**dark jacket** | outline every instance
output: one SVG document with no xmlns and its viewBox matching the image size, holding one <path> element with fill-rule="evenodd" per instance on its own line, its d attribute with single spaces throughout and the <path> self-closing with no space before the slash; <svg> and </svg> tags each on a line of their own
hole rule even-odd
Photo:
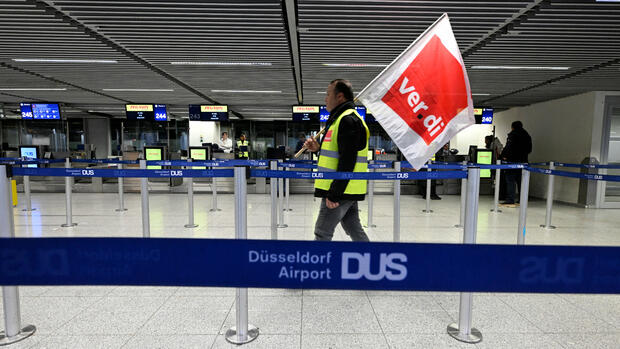
<svg viewBox="0 0 620 349">
<path fill-rule="evenodd" d="M 532 150 L 532 144 L 531 137 L 525 129 L 516 129 L 511 131 L 508 135 L 507 142 L 500 156 L 502 159 L 506 159 L 506 161 L 524 163 L 528 162 L 528 155 Z"/>
<path fill-rule="evenodd" d="M 337 172 L 353 172 L 357 158 L 357 152 L 365 148 L 367 140 L 366 135 L 366 131 L 361 120 L 354 114 L 350 114 L 342 118 L 340 122 L 338 130 L 338 144 L 339 158 Z M 361 194 L 344 194 L 347 185 L 349 180 L 334 180 L 329 190 L 315 189 L 314 197 L 325 197 L 334 202 L 338 202 L 342 200 L 349 200 L 360 201 L 364 200 L 365 195 Z M 355 108 L 355 104 L 350 101 L 339 105 L 332 110 L 326 125 L 326 131 L 330 127 L 335 120 L 339 116 L 346 110 Z"/>
</svg>

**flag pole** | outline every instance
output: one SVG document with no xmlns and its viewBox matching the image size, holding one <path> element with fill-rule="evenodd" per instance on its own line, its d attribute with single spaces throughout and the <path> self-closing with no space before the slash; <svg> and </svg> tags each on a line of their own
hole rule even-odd
<svg viewBox="0 0 620 349">
<path fill-rule="evenodd" d="M 370 86 L 386 71 L 406 53 L 412 47 L 428 32 L 441 21 L 444 17 L 448 18 L 447 12 L 445 13 L 439 18 L 420 35 L 416 39 L 416 40 L 412 43 L 395 59 L 385 68 L 368 84 L 366 86 L 358 95 L 362 95 L 365 91 Z"/>
</svg>

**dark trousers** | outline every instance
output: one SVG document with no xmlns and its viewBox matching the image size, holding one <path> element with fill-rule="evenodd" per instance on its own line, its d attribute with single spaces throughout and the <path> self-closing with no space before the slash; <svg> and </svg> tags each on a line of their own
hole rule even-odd
<svg viewBox="0 0 620 349">
<path fill-rule="evenodd" d="M 328 241 L 332 240 L 336 226 L 340 223 L 346 233 L 354 241 L 370 241 L 364 230 L 360 222 L 358 211 L 358 201 L 343 200 L 339 202 L 339 207 L 330 210 L 326 205 L 326 199 L 322 197 L 320 209 L 315 226 L 315 240 Z"/>
<path fill-rule="evenodd" d="M 426 188 L 427 180 L 418 180 L 417 184 L 420 189 L 418 193 L 424 197 L 426 197 Z M 436 180 L 431 180 L 431 196 L 436 196 Z M 420 169 L 420 172 L 426 172 L 429 170 L 424 168 L 425 169 Z"/>
<path fill-rule="evenodd" d="M 516 189 L 518 188 L 520 194 L 521 178 L 521 170 L 517 169 L 511 170 L 505 170 L 505 176 L 504 176 L 506 184 L 506 201 L 510 203 L 517 202 L 516 197 Z"/>
</svg>

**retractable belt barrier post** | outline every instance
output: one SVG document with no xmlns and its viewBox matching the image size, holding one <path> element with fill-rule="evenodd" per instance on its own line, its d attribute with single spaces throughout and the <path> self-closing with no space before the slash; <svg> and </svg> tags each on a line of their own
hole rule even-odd
<svg viewBox="0 0 620 349">
<path fill-rule="evenodd" d="M 31 191 L 30 180 L 30 176 L 24 176 L 23 178 L 24 184 L 25 204 L 26 208 L 22 209 L 22 211 L 30 212 L 31 211 L 36 210 L 32 208 L 31 199 Z"/>
<path fill-rule="evenodd" d="M 0 331 L 0 346 L 11 344 L 22 340 L 28 337 L 34 333 L 36 329 L 32 324 L 21 328 L 21 320 L 19 296 L 19 291 L 17 286 L 2 286 L 3 307 L 4 317 L 4 331 Z M 10 181 L 7 175 L 7 166 L 0 165 L 0 238 L 15 238 L 14 229 L 13 210 L 11 196 L 11 186 Z"/>
<path fill-rule="evenodd" d="M 522 174 L 520 194 L 520 205 L 519 218 L 518 231 L 517 244 L 521 245 L 525 244 L 526 224 L 527 209 L 529 192 L 529 185 L 530 173 L 526 168 L 522 169 Z"/>
<path fill-rule="evenodd" d="M 368 208 L 367 223 L 367 227 L 370 228 L 376 227 L 377 226 L 373 224 L 373 212 L 374 190 L 374 180 L 368 180 Z M 373 172 L 376 170 L 369 168 L 368 172 Z"/>
<path fill-rule="evenodd" d="M 252 341 L 258 337 L 260 331 L 254 326 L 248 324 L 248 288 L 237 288 L 235 301 L 236 307 L 236 326 L 232 327 L 228 329 L 225 336 L 227 341 L 234 344 L 244 344 Z M 246 171 L 245 167 L 235 167 L 234 170 L 235 191 L 234 189 L 235 203 L 235 239 L 247 240 L 247 194 Z"/>
<path fill-rule="evenodd" d="M 289 189 L 290 183 L 290 179 L 288 178 L 286 178 L 284 183 L 285 189 L 286 207 L 286 208 L 282 210 L 287 211 L 292 211 L 292 209 L 290 207 L 290 187 Z M 290 169 L 291 168 L 287 167 L 283 169 L 286 171 L 289 171 Z"/>
<path fill-rule="evenodd" d="M 275 177 L 271 177 L 270 180 L 271 209 L 271 236 L 272 240 L 277 240 L 277 217 L 278 213 L 277 204 L 277 180 Z M 277 161 L 271 161 L 270 168 L 272 170 L 277 170 Z"/>
<path fill-rule="evenodd" d="M 119 207 L 114 211 L 120 212 L 127 211 L 127 210 L 124 206 L 124 178 L 122 177 L 118 177 L 118 187 Z M 120 171 L 122 171 L 124 166 L 123 163 L 119 163 L 118 162 L 117 167 Z"/>
<path fill-rule="evenodd" d="M 63 227 L 72 227 L 78 224 L 72 222 L 72 185 L 73 179 L 67 175 L 65 178 L 65 185 L 66 207 L 66 223 L 61 225 Z M 70 158 L 65 158 L 65 168 L 69 169 L 71 166 Z"/>
<path fill-rule="evenodd" d="M 393 242 L 400 242 L 400 188 L 400 180 L 394 180 L 394 193 L 393 216 Z M 395 172 L 401 172 L 401 163 L 397 161 L 393 163 Z"/>
<path fill-rule="evenodd" d="M 552 211 L 554 192 L 554 175 L 550 173 L 548 176 L 548 183 L 546 205 L 546 211 L 545 224 L 540 226 L 546 229 L 555 229 L 556 227 L 551 224 Z M 549 164 L 549 170 L 551 171 L 555 170 L 555 165 L 552 160 Z"/>
<path fill-rule="evenodd" d="M 215 212 L 220 211 L 222 210 L 218 208 L 217 201 L 217 178 L 213 176 L 211 184 L 212 194 L 212 207 L 210 210 L 210 212 Z"/>
<path fill-rule="evenodd" d="M 500 168 L 496 168 L 495 184 L 494 193 L 494 204 L 493 209 L 489 210 L 492 212 L 498 213 L 502 212 L 499 208 L 499 198 L 501 178 Z M 496 165 L 501 165 L 501 160 L 496 160 Z"/>
<path fill-rule="evenodd" d="M 429 177 L 426 181 L 426 194 L 425 192 L 426 207 L 422 212 L 426 213 L 430 213 L 434 212 L 430 209 L 431 183 L 432 183 L 430 178 Z M 427 171 L 430 172 L 432 171 L 430 167 L 431 166 L 427 167 Z M 427 163 L 427 165 L 431 165 L 430 159 Z"/>
<path fill-rule="evenodd" d="M 278 228 L 286 228 L 289 226 L 288 225 L 284 223 L 284 178 L 279 178 L 277 179 L 278 187 L 278 191 L 277 189 L 278 197 L 278 209 L 277 211 L 279 215 L 278 224 Z M 278 167 L 278 170 L 280 170 L 284 167 Z"/>
<path fill-rule="evenodd" d="M 477 223 L 479 195 L 480 177 L 480 168 L 469 168 L 468 171 L 466 211 L 463 244 L 476 244 Z M 458 323 L 452 323 L 447 328 L 448 334 L 457 340 L 468 343 L 476 343 L 482 341 L 482 335 L 480 331 L 471 327 L 472 311 L 472 306 L 473 296 L 471 292 L 462 292 L 460 295 L 459 318 Z"/>
<path fill-rule="evenodd" d="M 147 238 L 150 237 L 150 223 L 149 204 L 148 185 L 148 181 L 147 177 L 141 177 L 141 199 L 142 219 L 143 237 Z M 147 168 L 146 164 L 146 160 L 140 160 L 140 169 L 145 169 Z"/>
<path fill-rule="evenodd" d="M 188 188 L 188 224 L 183 225 L 186 228 L 194 228 L 199 226 L 194 223 L 194 204 L 193 193 L 194 195 L 193 188 L 193 177 L 189 177 L 187 186 Z M 192 163 L 192 159 L 188 159 L 187 161 Z M 215 179 L 215 177 L 212 178 Z"/>
<path fill-rule="evenodd" d="M 461 192 L 460 213 L 460 217 L 459 224 L 454 226 L 458 228 L 463 227 L 464 227 L 465 213 L 466 206 L 467 188 L 467 178 L 462 178 L 461 181 Z M 467 161 L 463 161 L 463 166 L 467 166 Z"/>
</svg>

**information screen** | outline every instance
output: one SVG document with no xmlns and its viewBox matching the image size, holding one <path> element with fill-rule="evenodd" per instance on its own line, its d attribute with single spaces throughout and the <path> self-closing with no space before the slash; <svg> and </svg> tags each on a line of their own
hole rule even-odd
<svg viewBox="0 0 620 349">
<path fill-rule="evenodd" d="M 292 121 L 299 122 L 310 122 L 314 121 L 317 122 L 319 121 L 320 107 L 318 106 L 292 106 Z"/>
<path fill-rule="evenodd" d="M 34 146 L 21 146 L 19 147 L 20 153 L 20 157 L 30 159 L 38 159 L 38 148 Z M 25 166 L 27 167 L 32 168 L 37 168 L 37 164 L 29 164 Z"/>
<path fill-rule="evenodd" d="M 492 164 L 492 151 L 490 150 L 478 149 L 477 152 L 477 157 L 476 162 L 480 164 L 485 164 L 489 165 Z M 491 170 L 489 169 L 481 169 L 480 172 L 480 178 L 490 178 L 491 176 Z"/>
<path fill-rule="evenodd" d="M 35 103 L 31 104 L 32 108 L 33 119 L 50 120 L 60 120 L 60 108 L 58 104 L 44 104 Z"/>
<path fill-rule="evenodd" d="M 20 108 L 22 119 L 33 119 L 33 115 L 32 108 L 31 104 L 27 103 L 20 103 Z"/>
<path fill-rule="evenodd" d="M 154 108 L 152 104 L 126 104 L 126 115 L 128 120 L 154 120 L 154 111 L 153 113 Z"/>
<path fill-rule="evenodd" d="M 158 161 L 163 160 L 163 147 L 144 147 L 145 159 L 145 160 L 150 161 Z M 147 169 L 160 169 L 163 167 L 159 166 L 147 166 Z"/>
<path fill-rule="evenodd" d="M 228 121 L 229 119 L 228 105 L 189 105 L 189 119 L 193 121 Z"/>
<path fill-rule="evenodd" d="M 207 159 L 208 153 L 208 149 L 205 147 L 190 147 L 189 150 L 189 156 L 192 160 L 197 161 L 206 161 Z M 191 167 L 194 169 L 206 169 L 206 167 Z"/>
<path fill-rule="evenodd" d="M 474 108 L 474 114 L 476 122 L 476 124 L 492 124 L 493 118 L 493 109 L 491 108 Z"/>
<path fill-rule="evenodd" d="M 154 116 L 154 120 L 157 121 L 166 121 L 168 120 L 167 111 L 166 105 L 160 104 L 154 104 L 153 106 Z"/>
<path fill-rule="evenodd" d="M 320 107 L 319 116 L 319 121 L 322 122 L 327 122 L 329 118 L 330 114 L 327 110 L 325 105 L 321 105 Z M 364 106 L 356 106 L 355 108 L 359 115 L 365 120 L 366 118 L 366 107 Z"/>
</svg>

